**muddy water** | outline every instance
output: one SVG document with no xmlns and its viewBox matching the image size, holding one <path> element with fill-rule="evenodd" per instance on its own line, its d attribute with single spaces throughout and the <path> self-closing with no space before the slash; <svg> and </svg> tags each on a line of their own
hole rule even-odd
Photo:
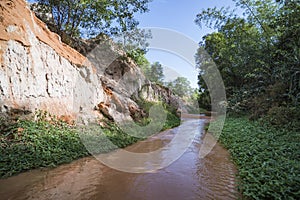
<svg viewBox="0 0 300 200">
<path fill-rule="evenodd" d="M 128 173 L 115 170 L 103 165 L 99 161 L 92 157 L 84 158 L 68 164 L 60 166 L 54 169 L 42 170 L 35 170 L 17 175 L 6 179 L 0 180 L 0 199 L 54 199 L 71 200 L 76 199 L 131 200 L 149 200 L 156 199 L 160 200 L 211 199 L 237 199 L 238 195 L 236 191 L 235 178 L 236 169 L 230 160 L 228 152 L 224 148 L 217 144 L 210 153 L 209 155 L 202 159 L 199 158 L 198 154 L 202 141 L 201 139 L 203 127 L 199 133 L 196 134 L 191 144 L 184 154 L 177 160 L 167 167 L 156 171 L 152 173 Z M 128 151 L 137 152 L 146 152 L 153 151 L 170 143 L 176 131 L 172 130 L 168 130 L 152 137 L 145 141 L 140 142 L 127 148 Z M 184 122 L 185 125 L 194 126 L 196 130 L 204 125 L 204 119 L 189 119 Z"/>
</svg>

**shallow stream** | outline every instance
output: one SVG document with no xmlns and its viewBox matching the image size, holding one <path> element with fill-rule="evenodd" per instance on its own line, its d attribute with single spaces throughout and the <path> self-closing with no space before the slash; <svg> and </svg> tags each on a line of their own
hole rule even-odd
<svg viewBox="0 0 300 200">
<path fill-rule="evenodd" d="M 167 167 L 155 171 L 151 173 L 129 173 L 116 170 L 106 166 L 93 157 L 82 158 L 69 164 L 62 165 L 54 169 L 41 169 L 23 173 L 9 178 L 0 180 L 0 199 L 10 199 L 14 200 L 23 199 L 50 199 L 73 200 L 77 199 L 130 200 L 153 200 L 151 199 L 163 200 L 222 199 L 237 199 L 238 195 L 236 190 L 235 179 L 236 169 L 230 158 L 229 154 L 222 146 L 217 143 L 210 153 L 203 159 L 199 159 L 199 150 L 202 144 L 202 136 L 205 119 L 186 119 L 178 130 L 177 128 L 160 133 L 144 141 L 139 142 L 131 146 L 126 148 L 126 150 L 139 153 L 153 151 L 169 144 L 177 133 L 176 130 L 184 131 L 188 131 L 193 135 L 193 141 L 181 157 Z M 161 155 L 160 159 L 164 159 L 165 155 Z M 193 131 L 197 131 L 196 135 Z"/>
</svg>

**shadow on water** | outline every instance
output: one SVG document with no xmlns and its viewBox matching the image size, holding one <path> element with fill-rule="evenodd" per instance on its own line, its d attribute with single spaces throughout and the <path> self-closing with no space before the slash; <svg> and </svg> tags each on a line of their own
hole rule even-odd
<svg viewBox="0 0 300 200">
<path fill-rule="evenodd" d="M 194 119 L 185 120 L 183 124 L 188 123 L 196 128 L 201 126 L 201 131 L 195 135 L 193 142 L 182 156 L 169 166 L 152 173 L 128 173 L 115 170 L 102 164 L 93 157 L 89 157 L 77 160 L 69 164 L 62 165 L 54 169 L 35 170 L 17 175 L 6 179 L 0 180 L 0 195 L 1 199 L 60 199 L 67 200 L 80 199 L 127 200 L 170 199 L 174 200 L 197 199 L 237 199 L 239 195 L 236 190 L 235 179 L 236 169 L 234 165 L 230 160 L 229 153 L 221 146 L 217 143 L 213 149 L 205 158 L 201 159 L 198 156 L 202 141 L 203 126 L 205 119 Z M 176 133 L 175 129 L 171 129 L 158 134 L 144 141 L 139 142 L 131 146 L 126 148 L 126 150 L 139 153 L 150 152 L 158 149 L 170 143 Z M 183 128 L 179 131 L 185 131 Z"/>
</svg>

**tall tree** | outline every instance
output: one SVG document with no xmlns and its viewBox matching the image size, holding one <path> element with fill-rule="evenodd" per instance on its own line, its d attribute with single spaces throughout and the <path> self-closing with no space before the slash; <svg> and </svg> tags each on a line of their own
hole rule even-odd
<svg viewBox="0 0 300 200">
<path fill-rule="evenodd" d="M 156 62 L 152 64 L 150 69 L 149 76 L 149 80 L 156 83 L 163 84 L 164 75 L 163 71 L 163 67 L 162 66 L 159 62 Z"/>
<path fill-rule="evenodd" d="M 276 51 L 273 54 L 273 61 L 276 65 L 276 78 L 285 83 L 287 88 L 286 96 L 291 100 L 293 105 L 300 105 L 300 0 L 277 0 L 278 4 L 280 5 L 280 9 L 278 10 L 277 15 L 274 19 L 271 25 L 278 34 L 277 34 L 275 46 Z"/>
<path fill-rule="evenodd" d="M 193 90 L 190 84 L 190 81 L 185 77 L 177 77 L 176 79 L 168 83 L 167 82 L 167 87 L 169 87 L 173 92 L 179 96 L 184 97 L 184 96 L 188 97 L 192 95 Z"/>
<path fill-rule="evenodd" d="M 210 56 L 210 58 L 203 56 L 200 49 L 196 57 L 197 63 L 200 70 L 199 83 L 203 94 L 199 96 L 205 99 L 209 99 L 204 96 L 209 94 L 205 85 L 202 75 L 209 74 L 209 63 L 212 61 L 216 64 L 223 78 L 229 100 L 232 104 L 242 106 L 245 111 L 257 107 L 264 108 L 259 114 L 267 112 L 270 107 L 292 103 L 294 105 L 298 105 L 300 98 L 299 85 L 300 81 L 299 52 L 299 35 L 300 5 L 298 0 L 275 1 L 271 0 L 262 1 L 254 0 L 236 0 L 237 4 L 245 9 L 245 18 L 239 17 L 227 9 L 216 9 L 216 8 L 204 10 L 198 15 L 195 21 L 200 27 L 203 24 L 217 29 L 217 32 L 206 35 L 200 45 Z"/>
<path fill-rule="evenodd" d="M 39 12 L 43 14 L 43 16 L 51 16 L 50 22 L 54 24 L 58 33 L 64 32 L 72 37 L 80 35 L 92 36 L 100 33 L 113 34 L 132 30 L 136 28 L 139 22 L 134 17 L 134 13 L 138 12 L 143 13 L 148 11 L 147 5 L 152 0 L 125 0 L 127 1 L 119 0 L 37 0 Z"/>
</svg>

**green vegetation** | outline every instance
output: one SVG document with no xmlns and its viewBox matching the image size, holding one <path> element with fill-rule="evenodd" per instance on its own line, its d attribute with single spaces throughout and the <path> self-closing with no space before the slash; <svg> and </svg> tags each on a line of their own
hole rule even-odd
<svg viewBox="0 0 300 200">
<path fill-rule="evenodd" d="M 198 81 L 200 88 L 199 105 L 208 110 L 211 105 L 210 92 L 215 92 L 207 87 L 204 77 L 209 81 L 209 86 L 216 76 L 210 72 L 215 65 L 222 76 L 226 89 L 229 118 L 227 118 L 220 140 L 229 151 L 239 170 L 240 191 L 246 199 L 300 199 L 300 159 L 299 155 L 300 149 L 300 77 L 299 58 L 300 40 L 299 35 L 300 11 L 300 5 L 298 0 L 234 0 L 237 7 L 244 10 L 243 16 L 239 16 L 229 9 L 208 8 L 199 13 L 195 21 L 200 26 L 205 25 L 217 31 L 204 36 L 196 57 L 196 62 L 200 72 Z M 250 122 L 247 118 L 254 120 Z"/>
<path fill-rule="evenodd" d="M 200 113 L 204 109 L 200 109 L 198 104 L 199 92 L 197 89 L 193 89 L 189 80 L 185 77 L 178 77 L 174 80 L 166 82 L 164 81 L 165 77 L 164 72 L 162 65 L 158 62 L 154 62 L 152 65 L 145 57 L 145 51 L 144 51 L 140 49 L 138 50 L 134 50 L 126 54 L 129 56 L 135 61 L 142 70 L 146 78 L 152 82 L 161 86 L 166 87 L 169 89 L 171 89 L 172 93 L 184 100 L 189 113 Z"/>
<path fill-rule="evenodd" d="M 25 121 L 21 120 L 6 127 L 6 130 L 2 132 L 0 136 L 1 138 L 0 145 L 1 143 L 0 172 L 1 170 L 0 177 L 6 177 L 27 170 L 39 167 L 52 167 L 62 163 L 69 162 L 77 158 L 88 155 L 88 153 L 81 142 L 78 134 L 75 128 L 69 126 L 63 123 L 57 123 L 53 124 L 47 121 L 42 120 L 36 121 Z"/>
<path fill-rule="evenodd" d="M 44 119 L 36 121 L 26 120 L 19 120 L 13 124 L 7 125 L 4 131 L 1 135 L 1 166 L 0 164 L 1 170 L 0 177 L 6 177 L 23 171 L 40 167 L 53 167 L 60 164 L 70 162 L 74 159 L 89 155 L 89 154 L 84 145 L 82 144 L 79 133 L 77 128 L 68 125 L 62 122 L 54 120 L 49 121 Z M 123 147 L 134 142 L 131 138 L 127 138 L 121 134 L 116 134 L 116 131 L 109 129 L 102 129 L 101 134 L 115 141 L 119 139 L 117 146 Z M 113 148 L 104 144 L 100 152 L 107 152 Z M 100 131 L 96 131 L 92 134 L 98 134 Z M 89 137 L 93 137 L 90 134 Z"/>
<path fill-rule="evenodd" d="M 177 95 L 181 97 L 188 97 L 192 96 L 193 90 L 191 86 L 191 84 L 189 80 L 185 77 L 177 77 L 176 79 L 167 83 L 166 84 L 167 87 L 171 89 Z M 195 94 L 196 90 L 195 92 L 194 90 L 194 96 Z"/>
<path fill-rule="evenodd" d="M 164 103 L 160 102 L 151 102 L 143 100 L 136 101 L 142 109 L 143 108 L 147 116 L 149 116 L 150 109 L 154 107 L 152 106 L 161 106 L 163 110 L 159 110 L 162 111 L 166 114 L 166 118 L 165 122 L 161 121 L 155 122 L 158 124 L 153 124 L 154 126 L 163 127 L 163 130 L 169 129 L 180 125 L 181 120 L 180 119 L 177 115 L 176 113 L 176 109 L 175 109 L 168 105 Z M 151 121 L 147 118 L 140 123 L 140 125 L 146 125 L 150 123 Z M 159 124 L 159 123 L 163 123 L 164 124 Z"/>
<path fill-rule="evenodd" d="M 274 107 L 281 107 L 282 110 L 299 110 L 300 102 L 300 71 L 299 64 L 300 56 L 299 52 L 300 46 L 300 35 L 299 31 L 300 15 L 300 7 L 299 0 L 267 0 L 263 1 L 257 0 L 234 0 L 239 8 L 244 10 L 244 16 L 239 16 L 229 9 L 225 9 L 209 8 L 199 13 L 195 21 L 199 26 L 204 25 L 213 28 L 218 31 L 204 36 L 198 53 L 196 59 L 200 72 L 199 77 L 199 84 L 201 91 L 199 102 L 202 107 L 209 108 L 210 104 L 210 99 L 209 92 L 203 77 L 205 75 L 213 79 L 213 75 L 210 74 L 211 66 L 215 63 L 221 75 L 225 85 L 228 102 L 228 109 L 231 113 L 251 115 L 251 118 L 256 119 L 267 115 L 271 112 L 274 118 L 275 112 L 272 111 Z M 209 57 L 204 55 L 203 50 L 208 53 Z M 276 119 L 281 117 L 278 111 Z"/>
<path fill-rule="evenodd" d="M 300 149 L 300 131 L 289 131 L 283 128 L 276 128 L 269 125 L 262 124 L 262 122 L 252 122 L 245 118 L 235 118 L 227 117 L 223 131 L 219 139 L 223 145 L 228 149 L 231 154 L 233 159 L 237 166 L 239 171 L 239 188 L 245 199 L 299 199 L 300 193 L 300 180 L 299 176 L 300 172 L 300 159 L 299 155 Z"/>
<path fill-rule="evenodd" d="M 123 148 L 144 138 L 139 138 L 126 134 L 122 129 L 112 122 L 106 121 L 106 125 L 104 129 L 98 125 L 93 126 L 81 127 L 71 126 L 48 115 L 42 112 L 38 112 L 36 116 L 37 120 L 19 120 L 9 123 L 3 119 L 0 120 L 1 133 L 0 136 L 0 177 L 6 177 L 28 170 L 41 167 L 54 167 L 60 164 L 70 162 L 78 158 L 92 154 L 108 152 L 116 148 Z M 180 124 L 180 119 L 168 110 L 168 118 L 163 126 L 163 129 L 171 128 Z"/>
<path fill-rule="evenodd" d="M 163 83 L 164 76 L 163 69 L 162 65 L 158 62 L 156 62 L 152 64 L 150 70 L 146 74 L 148 75 L 148 79 L 153 82 L 161 84 Z"/>
<path fill-rule="evenodd" d="M 141 49 L 135 49 L 127 52 L 127 56 L 128 56 L 134 60 L 137 65 L 137 66 L 141 68 L 143 73 L 146 75 L 146 74 L 149 69 L 150 63 L 145 56 L 145 51 Z"/>
<path fill-rule="evenodd" d="M 154 62 L 154 63 L 150 65 L 151 64 L 146 65 L 142 68 L 145 75 L 147 79 L 151 81 L 152 82 L 163 85 L 164 76 L 165 78 L 162 65 L 158 62 Z"/>
<path fill-rule="evenodd" d="M 138 27 L 139 23 L 135 17 L 135 13 L 144 13 L 149 11 L 148 5 L 152 0 L 132 0 L 128 1 L 112 0 L 77 0 L 79 1 L 67 0 L 60 1 L 54 0 L 33 0 L 31 6 L 31 10 L 33 10 L 39 19 L 46 23 L 50 30 L 60 35 L 62 41 L 85 55 L 89 45 L 92 46 L 108 39 L 108 38 L 113 39 L 120 48 L 127 52 L 129 57 L 133 55 L 134 59 L 136 51 L 145 51 L 148 45 L 146 41 L 151 37 L 150 31 L 142 30 Z M 90 42 L 94 43 L 91 45 Z"/>
<path fill-rule="evenodd" d="M 144 13 L 148 11 L 148 7 L 147 6 L 150 0 L 133 0 L 129 1 L 109 0 L 81 0 L 77 1 L 69 0 L 60 1 L 54 0 L 36 0 L 37 4 L 33 5 L 33 9 L 37 10 L 41 19 L 54 26 L 55 31 L 60 35 L 64 33 L 71 37 L 88 36 L 96 36 L 102 33 L 113 35 L 129 31 L 136 30 L 138 22 L 134 17 L 135 12 Z"/>
</svg>

